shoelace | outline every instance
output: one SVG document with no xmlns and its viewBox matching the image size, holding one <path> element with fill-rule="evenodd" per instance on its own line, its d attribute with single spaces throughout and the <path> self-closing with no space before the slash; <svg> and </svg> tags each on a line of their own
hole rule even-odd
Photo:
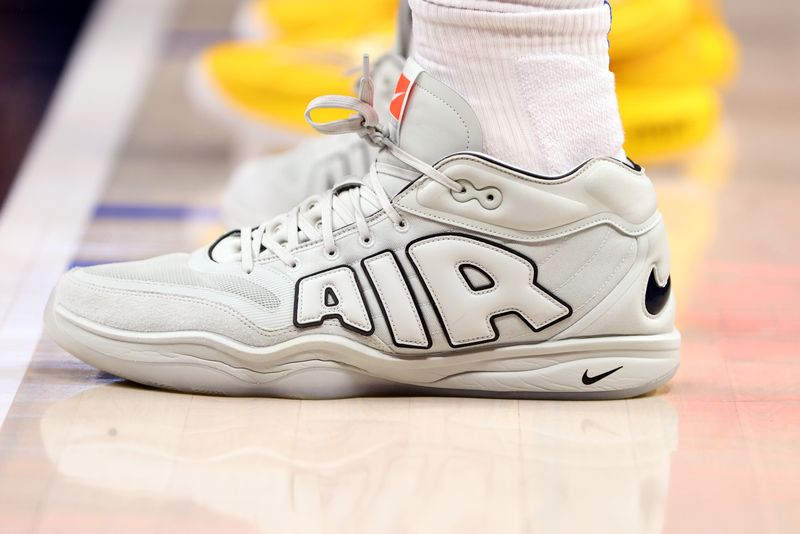
<svg viewBox="0 0 800 534">
<path fill-rule="evenodd" d="M 364 55 L 358 98 L 339 95 L 327 95 L 316 98 L 309 103 L 305 113 L 306 121 L 320 133 L 332 135 L 355 133 L 382 151 L 387 151 L 411 169 L 377 161 L 373 162 L 366 176 L 360 180 L 346 180 L 318 197 L 311 197 L 288 212 L 255 228 L 240 229 L 242 267 L 246 273 L 252 272 L 256 260 L 266 252 L 270 252 L 292 269 L 298 266 L 298 260 L 292 251 L 300 244 L 303 236 L 309 241 L 322 240 L 324 253 L 332 259 L 338 256 L 334 222 L 334 214 L 347 225 L 354 223 L 363 245 L 368 246 L 372 238 L 367 218 L 375 212 L 365 213 L 365 206 L 372 206 L 385 213 L 397 230 L 402 232 L 407 229 L 407 223 L 400 213 L 392 206 L 390 197 L 381 183 L 380 176 L 386 175 L 409 181 L 415 180 L 421 174 L 456 192 L 464 191 L 462 186 L 441 172 L 402 149 L 389 138 L 388 128 L 380 124 L 379 116 L 373 105 L 373 88 L 368 55 Z M 320 123 L 313 120 L 310 115 L 314 110 L 331 108 L 355 111 L 349 118 Z"/>
<path fill-rule="evenodd" d="M 374 158 L 375 153 L 370 145 L 364 142 L 362 138 L 356 135 L 352 139 L 342 144 L 339 149 L 320 159 L 314 166 L 310 172 L 311 182 L 316 183 L 325 183 L 324 189 L 332 188 L 335 184 L 344 179 L 359 178 L 368 170 Z M 376 99 L 379 94 L 382 102 L 389 102 L 393 96 L 394 84 L 394 75 L 390 78 L 386 75 L 387 68 L 386 64 L 391 64 L 398 60 L 396 55 L 388 53 L 380 57 L 372 66 L 371 72 L 375 73 L 382 69 L 383 71 L 377 80 L 373 77 L 373 81 L 380 83 L 380 88 L 376 83 L 373 90 Z M 354 75 L 362 70 L 362 65 L 347 70 L 345 74 L 349 76 Z M 356 93 L 360 91 L 361 80 L 354 86 Z M 394 69 L 389 68 L 393 75 Z"/>
</svg>

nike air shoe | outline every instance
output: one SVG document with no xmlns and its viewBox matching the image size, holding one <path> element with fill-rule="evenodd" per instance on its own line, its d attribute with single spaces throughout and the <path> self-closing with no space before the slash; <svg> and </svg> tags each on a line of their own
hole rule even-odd
<svg viewBox="0 0 800 534">
<path fill-rule="evenodd" d="M 591 399 L 630 397 L 653 390 L 668 381 L 678 368 L 680 337 L 674 325 L 674 302 L 670 289 L 670 254 L 652 183 L 636 164 L 605 158 L 593 159 L 563 176 L 539 176 L 484 155 L 481 125 L 469 105 L 456 93 L 409 60 L 398 81 L 385 126 L 372 104 L 372 85 L 365 75 L 358 97 L 328 96 L 312 100 L 306 113 L 312 126 L 326 134 L 358 133 L 379 149 L 365 177 L 345 181 L 261 225 L 233 231 L 192 254 L 173 254 L 144 261 L 75 269 L 65 274 L 52 294 L 46 313 L 47 331 L 60 345 L 94 367 L 143 384 L 190 392 L 320 398 L 392 393 L 445 394 Z M 329 108 L 352 110 L 350 118 L 320 123 L 317 112 Z"/>
</svg>

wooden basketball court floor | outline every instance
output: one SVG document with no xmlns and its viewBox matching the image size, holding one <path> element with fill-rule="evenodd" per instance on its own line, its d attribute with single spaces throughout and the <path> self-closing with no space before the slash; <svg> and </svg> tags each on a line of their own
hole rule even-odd
<svg viewBox="0 0 800 534">
<path fill-rule="evenodd" d="M 86 366 L 41 336 L 41 311 L 55 279 L 67 266 L 138 258 L 197 247 L 219 233 L 217 200 L 231 165 L 231 143 L 223 130 L 196 113 L 187 101 L 183 78 L 194 51 L 225 36 L 234 1 L 109 0 L 100 6 L 85 34 L 4 212 L 0 229 L 4 267 L 0 284 L 0 532 L 457 532 L 461 533 L 572 532 L 648 533 L 663 532 L 742 533 L 800 532 L 800 182 L 795 161 L 800 139 L 798 6 L 789 2 L 730 3 L 728 14 L 744 45 L 742 78 L 728 95 L 725 125 L 683 164 L 651 168 L 671 233 L 680 327 L 684 336 L 681 370 L 669 385 L 644 398 L 605 402 L 555 402 L 442 398 L 380 398 L 321 401 L 218 398 L 162 392 L 130 384 Z"/>
</svg>

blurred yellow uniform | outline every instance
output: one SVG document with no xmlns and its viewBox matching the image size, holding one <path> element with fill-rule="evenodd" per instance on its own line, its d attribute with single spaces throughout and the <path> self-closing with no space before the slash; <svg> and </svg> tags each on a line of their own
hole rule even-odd
<svg viewBox="0 0 800 534">
<path fill-rule="evenodd" d="M 212 46 L 201 55 L 196 65 L 195 82 L 201 84 L 205 100 L 216 99 L 214 107 L 231 111 L 244 118 L 299 132 L 308 132 L 303 116 L 306 104 L 318 94 L 346 94 L 352 91 L 352 78 L 347 74 L 365 51 L 376 57 L 391 48 L 395 26 L 397 0 L 378 0 L 367 2 L 310 0 L 301 3 L 289 0 L 257 0 L 249 5 L 248 12 L 270 37 L 256 42 L 248 41 L 231 42 Z M 708 136 L 718 123 L 720 103 L 719 89 L 732 79 L 737 66 L 737 50 L 734 38 L 725 27 L 715 2 L 708 0 L 611 0 L 613 19 L 610 41 L 611 68 L 616 76 L 621 117 L 626 134 L 625 149 L 632 158 L 650 162 L 671 159 Z"/>
<path fill-rule="evenodd" d="M 626 136 L 625 151 L 634 159 L 652 162 L 672 159 L 709 136 L 719 122 L 720 104 L 719 90 L 733 78 L 737 64 L 737 48 L 733 37 L 724 25 L 714 2 L 706 0 L 668 0 L 661 2 L 642 0 L 611 0 L 613 19 L 610 41 L 611 67 L 616 77 L 620 112 Z"/>
</svg>

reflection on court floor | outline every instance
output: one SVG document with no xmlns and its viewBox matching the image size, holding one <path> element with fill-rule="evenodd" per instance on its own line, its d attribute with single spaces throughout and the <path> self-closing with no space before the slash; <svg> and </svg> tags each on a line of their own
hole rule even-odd
<svg viewBox="0 0 800 534">
<path fill-rule="evenodd" d="M 606 525 L 611 532 L 660 532 L 668 489 L 670 456 L 677 444 L 677 419 L 674 407 L 659 395 L 632 403 L 518 403 L 472 399 L 396 398 L 309 403 L 282 400 L 230 399 L 176 395 L 112 382 L 50 405 L 40 417 L 40 437 L 46 457 L 55 464 L 58 479 L 42 506 L 55 511 L 82 494 L 93 495 L 92 506 L 121 510 L 133 498 L 141 515 L 158 517 L 158 509 L 181 506 L 186 515 L 158 519 L 155 526 L 164 530 L 182 530 L 193 523 L 196 512 L 210 515 L 219 527 L 270 525 L 270 531 L 323 531 L 331 524 L 346 532 L 393 531 L 393 527 L 428 522 L 445 531 L 520 531 L 530 524 L 549 532 L 591 531 L 596 517 L 612 505 L 618 510 Z M 581 514 L 562 514 L 565 507 L 584 510 Z M 597 499 L 596 494 L 613 491 L 607 499 Z M 442 516 L 445 509 L 461 511 Z"/>
</svg>

